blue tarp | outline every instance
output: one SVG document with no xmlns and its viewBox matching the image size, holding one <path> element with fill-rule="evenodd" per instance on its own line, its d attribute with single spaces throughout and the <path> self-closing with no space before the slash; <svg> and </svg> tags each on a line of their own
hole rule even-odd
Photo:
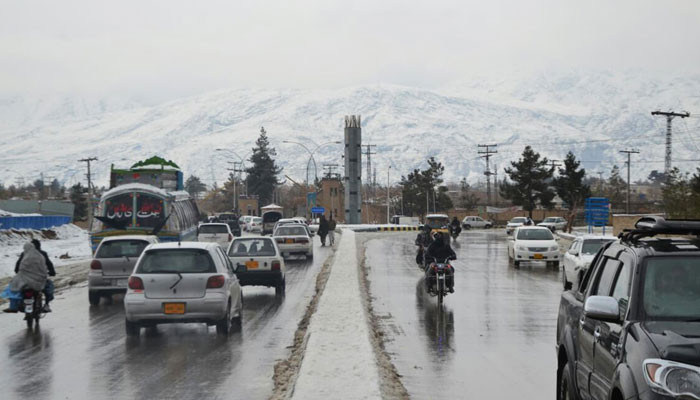
<svg viewBox="0 0 700 400">
<path fill-rule="evenodd" d="M 34 229 L 39 230 L 67 224 L 71 222 L 71 217 L 65 216 L 15 216 L 11 217 L 0 217 L 0 230 L 17 229 Z"/>
</svg>

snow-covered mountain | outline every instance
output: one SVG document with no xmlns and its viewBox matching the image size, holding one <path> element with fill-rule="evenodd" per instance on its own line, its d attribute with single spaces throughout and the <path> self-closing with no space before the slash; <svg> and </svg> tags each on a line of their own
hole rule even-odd
<svg viewBox="0 0 700 400">
<path fill-rule="evenodd" d="M 514 79 L 470 79 L 434 90 L 386 85 L 363 86 L 332 90 L 268 90 L 241 89 L 221 90 L 147 107 L 128 101 L 93 100 L 86 102 L 78 98 L 41 102 L 15 98 L 0 99 L 0 182 L 10 183 L 20 176 L 32 181 L 42 172 L 70 184 L 83 179 L 86 167 L 76 160 L 90 156 L 99 157 L 92 170 L 98 184 L 107 184 L 110 163 L 122 168 L 155 154 L 176 161 L 184 171 L 201 177 L 207 183 L 222 182 L 227 175 L 228 162 L 236 159 L 215 148 L 229 148 L 245 159 L 264 125 L 286 175 L 303 181 L 309 154 L 300 146 L 282 141 L 304 142 L 310 150 L 323 143 L 343 140 L 343 116 L 350 114 L 362 114 L 363 142 L 376 145 L 374 159 L 379 182 L 385 182 L 387 166 L 392 164 L 391 181 L 415 168 L 424 166 L 426 158 L 433 155 L 446 165 L 446 180 L 456 181 L 465 176 L 472 182 L 483 178 L 484 162 L 477 154 L 477 144 L 499 144 L 497 155 L 492 158 L 502 177 L 502 168 L 518 157 L 526 144 L 548 157 L 560 160 L 571 149 L 590 172 L 608 172 L 616 164 L 622 167 L 625 158 L 618 150 L 637 148 L 642 152 L 633 158 L 633 179 L 645 178 L 652 169 L 663 170 L 665 119 L 652 117 L 649 112 L 655 109 L 700 112 L 700 75 L 656 76 L 640 72 L 613 73 L 601 72 L 577 72 Z M 673 155 L 677 166 L 690 171 L 700 163 L 683 161 L 700 158 L 700 118 L 675 119 Z M 319 147 L 314 156 L 321 174 L 321 163 L 342 163 L 342 144 Z"/>
</svg>

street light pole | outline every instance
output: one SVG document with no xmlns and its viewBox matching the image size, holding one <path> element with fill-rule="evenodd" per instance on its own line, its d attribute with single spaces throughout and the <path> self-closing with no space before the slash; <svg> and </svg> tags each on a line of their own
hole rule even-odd
<svg viewBox="0 0 700 400">
<path fill-rule="evenodd" d="M 390 224 L 390 204 L 389 200 L 390 194 L 390 172 L 391 166 L 389 166 L 387 170 L 387 198 L 386 203 L 387 211 L 387 224 Z"/>
</svg>

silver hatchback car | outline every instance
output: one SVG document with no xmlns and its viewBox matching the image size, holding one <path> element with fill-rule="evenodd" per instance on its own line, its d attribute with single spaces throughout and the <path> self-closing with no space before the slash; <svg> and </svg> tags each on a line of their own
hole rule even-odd
<svg viewBox="0 0 700 400">
<path fill-rule="evenodd" d="M 125 293 L 127 289 L 127 282 L 140 255 L 146 247 L 159 241 L 156 236 L 138 235 L 124 235 L 104 238 L 100 243 L 91 262 L 88 274 L 88 296 L 90 305 L 98 305 L 102 297 L 118 293 Z"/>
<path fill-rule="evenodd" d="M 240 329 L 242 312 L 242 292 L 232 264 L 219 245 L 215 243 L 185 242 L 153 244 L 145 249 L 128 281 L 128 288 L 124 301 L 127 335 L 138 335 L 141 327 L 167 323 L 179 323 L 198 322 L 216 326 L 218 334 L 228 334 L 231 329 Z"/>
</svg>

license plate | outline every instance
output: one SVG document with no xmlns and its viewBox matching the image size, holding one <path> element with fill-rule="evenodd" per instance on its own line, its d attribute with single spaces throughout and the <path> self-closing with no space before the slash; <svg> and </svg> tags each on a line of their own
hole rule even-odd
<svg viewBox="0 0 700 400">
<path fill-rule="evenodd" d="M 245 264 L 247 269 L 257 269 L 259 265 L 257 261 L 246 261 L 246 263 Z"/>
<path fill-rule="evenodd" d="M 544 258 L 542 254 L 534 254 L 533 258 L 536 259 L 542 259 Z"/>
<path fill-rule="evenodd" d="M 285 242 L 287 244 L 292 244 L 294 243 L 294 239 L 286 239 Z"/>
<path fill-rule="evenodd" d="M 164 303 L 163 305 L 165 314 L 184 314 L 185 312 L 185 303 Z"/>
<path fill-rule="evenodd" d="M 127 279 L 119 279 L 115 281 L 115 285 L 119 287 L 126 287 L 128 282 Z"/>
</svg>

